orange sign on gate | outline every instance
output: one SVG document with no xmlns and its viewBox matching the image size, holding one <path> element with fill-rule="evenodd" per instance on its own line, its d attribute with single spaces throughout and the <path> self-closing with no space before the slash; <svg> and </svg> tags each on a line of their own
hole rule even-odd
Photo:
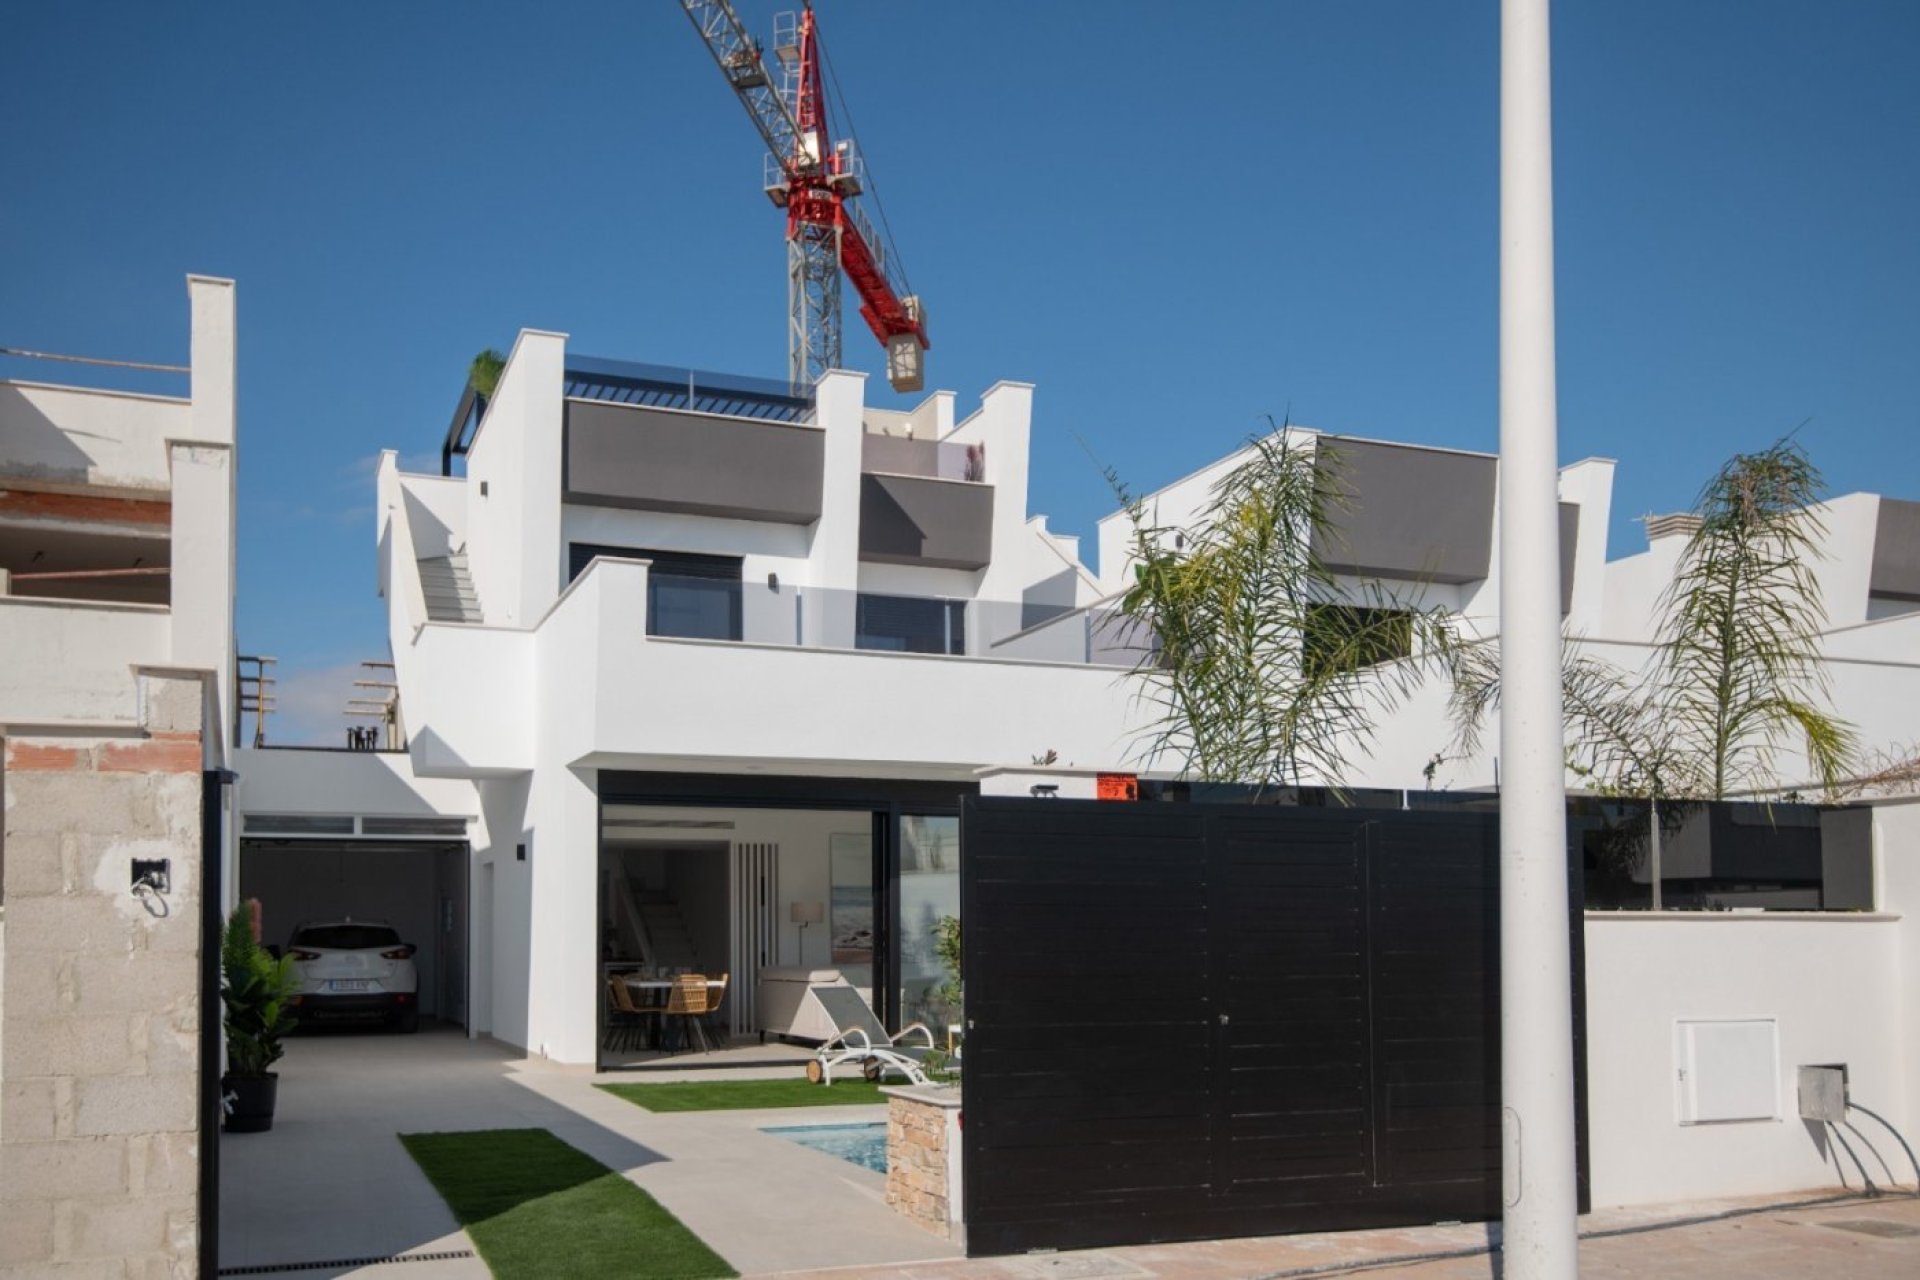
<svg viewBox="0 0 1920 1280">
<path fill-rule="evenodd" d="M 1137 775 L 1118 773 L 1101 773 L 1096 775 L 1096 798 L 1100 800 L 1135 801 L 1139 799 Z"/>
</svg>

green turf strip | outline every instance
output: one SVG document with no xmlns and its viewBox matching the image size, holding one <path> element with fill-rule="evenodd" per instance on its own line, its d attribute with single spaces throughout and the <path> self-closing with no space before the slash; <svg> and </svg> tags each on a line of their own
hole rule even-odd
<svg viewBox="0 0 1920 1280">
<path fill-rule="evenodd" d="M 638 1280 L 705 1280 L 738 1274 L 645 1191 L 542 1128 L 399 1135 L 401 1141 L 448 1204 L 497 1280 L 571 1280 L 580 1276 Z"/>
<path fill-rule="evenodd" d="M 802 1078 L 763 1080 L 705 1081 L 662 1083 L 621 1083 L 601 1084 L 596 1086 L 652 1112 L 671 1112 L 869 1104 L 885 1102 L 877 1084 L 858 1079 L 836 1081 L 831 1085 L 816 1085 Z"/>
</svg>

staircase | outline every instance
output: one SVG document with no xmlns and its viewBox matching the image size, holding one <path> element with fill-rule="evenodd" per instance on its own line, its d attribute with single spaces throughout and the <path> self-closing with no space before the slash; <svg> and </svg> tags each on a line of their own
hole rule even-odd
<svg viewBox="0 0 1920 1280">
<path fill-rule="evenodd" d="M 699 962 L 691 937 L 677 904 L 664 894 L 642 892 L 637 895 L 637 905 L 650 946 L 650 963 L 676 969 L 698 970 Z"/>
<path fill-rule="evenodd" d="M 429 620 L 436 622 L 481 623 L 484 619 L 472 583 L 466 556 L 463 552 L 447 556 L 418 559 L 418 571 Z"/>
</svg>

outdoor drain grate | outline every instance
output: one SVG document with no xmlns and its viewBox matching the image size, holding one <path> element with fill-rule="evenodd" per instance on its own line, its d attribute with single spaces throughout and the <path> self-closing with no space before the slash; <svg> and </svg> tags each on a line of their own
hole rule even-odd
<svg viewBox="0 0 1920 1280">
<path fill-rule="evenodd" d="M 1885 1220 L 1860 1219 L 1823 1222 L 1819 1224 L 1827 1228 L 1886 1239 L 1897 1239 L 1920 1238 L 1920 1226 Z"/>
<path fill-rule="evenodd" d="M 1034 1277 L 1038 1280 L 1118 1280 L 1123 1277 L 1148 1277 L 1151 1273 L 1121 1259 L 1096 1254 L 1068 1256 L 1028 1256 L 1012 1261 L 1013 1268 L 1023 1275 Z"/>
<path fill-rule="evenodd" d="M 261 1275 L 320 1270 L 340 1270 L 373 1266 L 435 1261 L 469 1259 L 475 1256 L 472 1250 L 442 1251 L 315 1261 L 245 1265 L 219 1268 L 217 1275 L 222 1277 Z"/>
</svg>

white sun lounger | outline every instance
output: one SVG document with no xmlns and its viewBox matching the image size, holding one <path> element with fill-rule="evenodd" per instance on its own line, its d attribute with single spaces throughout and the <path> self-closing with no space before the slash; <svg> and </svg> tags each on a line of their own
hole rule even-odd
<svg viewBox="0 0 1920 1280">
<path fill-rule="evenodd" d="M 929 1083 L 920 1063 L 935 1046 L 931 1031 L 919 1022 L 906 1027 L 896 1036 L 891 1036 L 858 991 L 846 986 L 813 986 L 808 993 L 832 1023 L 836 1034 L 821 1044 L 814 1058 L 807 1063 L 807 1077 L 811 1082 L 831 1084 L 835 1071 L 845 1072 L 856 1065 L 866 1080 L 877 1081 L 890 1071 L 904 1077 L 911 1085 Z M 916 1032 L 925 1044 L 907 1043 Z"/>
</svg>

